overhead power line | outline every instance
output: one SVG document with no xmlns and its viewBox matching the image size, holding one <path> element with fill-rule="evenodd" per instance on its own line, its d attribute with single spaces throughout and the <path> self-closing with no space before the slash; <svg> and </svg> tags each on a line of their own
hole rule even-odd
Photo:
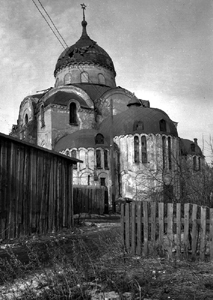
<svg viewBox="0 0 213 300">
<path fill-rule="evenodd" d="M 46 22 L 53 33 L 60 43 L 65 50 L 66 48 L 59 38 L 58 37 L 53 29 L 43 14 L 38 6 L 35 2 L 36 1 L 32 0 L 37 9 L 40 13 Z M 40 1 L 39 2 L 40 4 Z M 65 44 L 66 46 L 66 43 Z"/>
<path fill-rule="evenodd" d="M 55 25 L 53 21 L 48 13 L 42 4 L 40 0 L 38 0 L 38 1 L 48 17 L 55 29 L 58 34 L 59 35 L 66 46 L 67 48 L 68 46 L 66 42 L 61 34 Z"/>
</svg>

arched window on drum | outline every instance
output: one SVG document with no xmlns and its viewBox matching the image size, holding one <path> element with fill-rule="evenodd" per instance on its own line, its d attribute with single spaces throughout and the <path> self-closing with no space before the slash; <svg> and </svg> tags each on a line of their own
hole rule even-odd
<svg viewBox="0 0 213 300">
<path fill-rule="evenodd" d="M 98 80 L 99 84 L 105 85 L 105 78 L 103 74 L 99 73 L 98 76 Z"/>
<path fill-rule="evenodd" d="M 64 85 L 67 85 L 72 83 L 72 77 L 70 73 L 67 73 L 64 77 Z"/>
</svg>

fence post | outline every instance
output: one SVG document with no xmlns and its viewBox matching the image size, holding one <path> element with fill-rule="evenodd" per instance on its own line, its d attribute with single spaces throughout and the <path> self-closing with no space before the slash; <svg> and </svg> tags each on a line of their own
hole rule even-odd
<svg viewBox="0 0 213 300">
<path fill-rule="evenodd" d="M 148 209 L 147 204 L 148 204 L 147 202 L 143 202 L 143 219 L 144 227 L 143 225 L 144 233 L 144 255 L 146 256 L 148 253 Z"/>
<path fill-rule="evenodd" d="M 168 203 L 167 210 L 167 235 L 169 243 L 168 252 L 169 259 L 170 258 L 172 258 L 172 254 L 173 240 L 173 203 Z"/>
<path fill-rule="evenodd" d="M 192 256 L 194 259 L 196 255 L 197 245 L 197 241 L 198 235 L 197 237 L 198 232 L 197 223 L 197 205 L 195 204 L 193 204 L 192 215 Z"/>
<path fill-rule="evenodd" d="M 210 242 L 209 240 L 210 244 L 209 246 L 210 248 L 210 260 L 213 261 L 213 208 L 210 208 L 210 229 L 209 238 Z"/>
<path fill-rule="evenodd" d="M 164 230 L 164 203 L 159 203 L 158 206 L 158 210 L 159 226 L 159 242 L 160 246 L 163 246 Z"/>
<path fill-rule="evenodd" d="M 125 241 L 126 251 L 129 252 L 130 248 L 130 231 L 129 233 L 130 229 L 130 218 L 129 213 L 130 209 L 129 205 L 130 207 L 129 203 L 126 203 L 125 206 L 125 236 L 126 240 Z"/>
<path fill-rule="evenodd" d="M 206 236 L 206 207 L 201 207 L 201 218 L 200 223 L 201 221 L 200 239 L 200 257 L 203 261 L 205 257 Z"/>
<path fill-rule="evenodd" d="M 137 246 L 136 253 L 137 255 L 141 255 L 142 245 L 142 220 L 141 209 L 141 205 L 142 203 L 140 202 L 138 203 L 137 204 L 137 210 L 136 208 L 137 214 Z"/>
<path fill-rule="evenodd" d="M 131 252 L 134 256 L 135 255 L 136 245 L 135 246 L 136 242 L 136 238 L 135 237 L 136 233 L 135 226 L 136 228 L 135 208 L 135 204 L 133 201 L 131 204 Z"/>
<path fill-rule="evenodd" d="M 180 258 L 181 250 L 181 205 L 182 204 L 178 203 L 176 205 L 176 232 L 177 236 L 176 241 L 176 255 L 178 259 Z"/>
<path fill-rule="evenodd" d="M 185 203 L 187 204 L 184 204 L 184 253 L 185 251 L 186 255 L 188 255 L 189 239 L 189 203 Z"/>
</svg>

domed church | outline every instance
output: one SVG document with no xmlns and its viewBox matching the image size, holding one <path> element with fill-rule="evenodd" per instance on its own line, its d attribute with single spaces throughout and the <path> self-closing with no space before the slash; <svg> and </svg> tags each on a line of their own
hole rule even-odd
<svg viewBox="0 0 213 300">
<path fill-rule="evenodd" d="M 55 87 L 26 97 L 21 101 L 17 125 L 13 125 L 11 135 L 18 138 L 81 160 L 73 172 L 74 184 L 84 185 L 107 186 L 110 195 L 137 200 L 170 198 L 178 200 L 181 196 L 180 165 L 187 160 L 192 161 L 192 171 L 200 171 L 204 161 L 204 157 L 196 141 L 185 140 L 178 138 L 177 123 L 171 120 L 165 112 L 159 109 L 150 107 L 149 101 L 139 99 L 131 92 L 122 87 L 116 85 L 116 73 L 112 59 L 105 50 L 87 35 L 87 24 L 84 13 L 85 6 L 83 10 L 82 35 L 76 43 L 62 52 L 57 61 L 54 72 L 55 80 Z"/>
</svg>

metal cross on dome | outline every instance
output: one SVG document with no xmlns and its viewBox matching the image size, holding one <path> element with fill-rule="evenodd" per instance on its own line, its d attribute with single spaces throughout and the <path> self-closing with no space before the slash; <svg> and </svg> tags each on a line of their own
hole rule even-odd
<svg viewBox="0 0 213 300">
<path fill-rule="evenodd" d="M 81 4 L 81 6 L 83 10 L 83 20 L 85 20 L 85 12 L 84 12 L 86 8 L 86 6 L 83 2 L 83 4 Z"/>
</svg>

